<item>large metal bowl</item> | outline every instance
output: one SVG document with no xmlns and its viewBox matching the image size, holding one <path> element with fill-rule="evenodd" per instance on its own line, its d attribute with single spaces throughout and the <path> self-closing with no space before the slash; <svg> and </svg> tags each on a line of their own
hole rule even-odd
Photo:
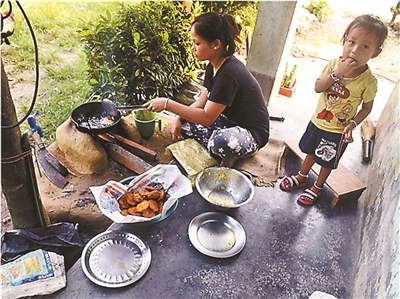
<svg viewBox="0 0 400 299">
<path fill-rule="evenodd" d="M 224 211 L 238 208 L 250 202 L 254 196 L 254 187 L 250 180 L 243 174 L 237 170 L 225 167 L 211 167 L 202 171 L 196 178 L 196 187 L 201 196 L 216 209 Z"/>
</svg>

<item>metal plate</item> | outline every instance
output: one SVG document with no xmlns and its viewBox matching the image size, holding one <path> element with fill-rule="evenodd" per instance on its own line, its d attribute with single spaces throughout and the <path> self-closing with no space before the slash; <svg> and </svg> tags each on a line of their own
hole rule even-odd
<svg viewBox="0 0 400 299">
<path fill-rule="evenodd" d="M 88 242 L 83 251 L 81 261 L 82 267 L 85 274 L 91 281 L 103 287 L 116 288 L 125 286 L 133 283 L 141 278 L 149 268 L 151 260 L 151 252 L 149 247 L 138 237 L 130 233 L 118 231 L 106 231 L 96 236 Z"/>
<path fill-rule="evenodd" d="M 244 230 L 240 223 L 232 217 L 222 213 L 214 212 L 207 212 L 197 216 L 190 222 L 188 232 L 190 241 L 197 250 L 206 255 L 217 258 L 226 258 L 231 257 L 239 253 L 244 248 L 246 241 L 246 235 Z"/>
</svg>

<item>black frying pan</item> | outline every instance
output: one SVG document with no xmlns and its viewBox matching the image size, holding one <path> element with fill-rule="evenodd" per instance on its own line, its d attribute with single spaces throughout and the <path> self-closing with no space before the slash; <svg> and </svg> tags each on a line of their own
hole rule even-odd
<svg viewBox="0 0 400 299">
<path fill-rule="evenodd" d="M 117 111 L 117 115 L 112 118 L 112 122 L 106 124 L 102 123 L 94 123 L 90 121 L 97 118 L 100 119 L 107 117 L 103 106 L 101 102 L 87 102 L 77 107 L 73 110 L 71 114 L 71 118 L 76 127 L 79 131 L 91 134 L 100 134 L 114 131 L 119 123 L 121 119 L 121 115 L 120 111 Z"/>
</svg>

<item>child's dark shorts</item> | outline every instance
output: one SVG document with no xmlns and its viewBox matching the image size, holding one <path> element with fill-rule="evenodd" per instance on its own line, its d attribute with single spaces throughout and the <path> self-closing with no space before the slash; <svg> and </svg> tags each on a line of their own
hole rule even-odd
<svg viewBox="0 0 400 299">
<path fill-rule="evenodd" d="M 344 136 L 343 134 L 327 132 L 318 128 L 311 122 L 307 125 L 307 128 L 300 141 L 299 144 L 301 151 L 307 154 L 313 155 L 316 163 L 321 166 L 330 169 L 335 169 L 338 167 L 339 161 L 347 147 L 348 143 L 343 142 Z"/>
</svg>

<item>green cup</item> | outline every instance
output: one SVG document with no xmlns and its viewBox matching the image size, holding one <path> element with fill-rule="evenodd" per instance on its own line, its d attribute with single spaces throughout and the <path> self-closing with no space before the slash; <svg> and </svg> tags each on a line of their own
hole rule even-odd
<svg viewBox="0 0 400 299">
<path fill-rule="evenodd" d="M 156 123 L 158 123 L 158 127 L 161 132 L 161 120 L 157 118 L 157 113 L 146 109 L 139 109 L 141 110 L 136 110 L 133 112 L 134 122 L 135 125 L 140 134 L 143 139 L 148 139 L 154 134 L 155 128 Z"/>
</svg>

